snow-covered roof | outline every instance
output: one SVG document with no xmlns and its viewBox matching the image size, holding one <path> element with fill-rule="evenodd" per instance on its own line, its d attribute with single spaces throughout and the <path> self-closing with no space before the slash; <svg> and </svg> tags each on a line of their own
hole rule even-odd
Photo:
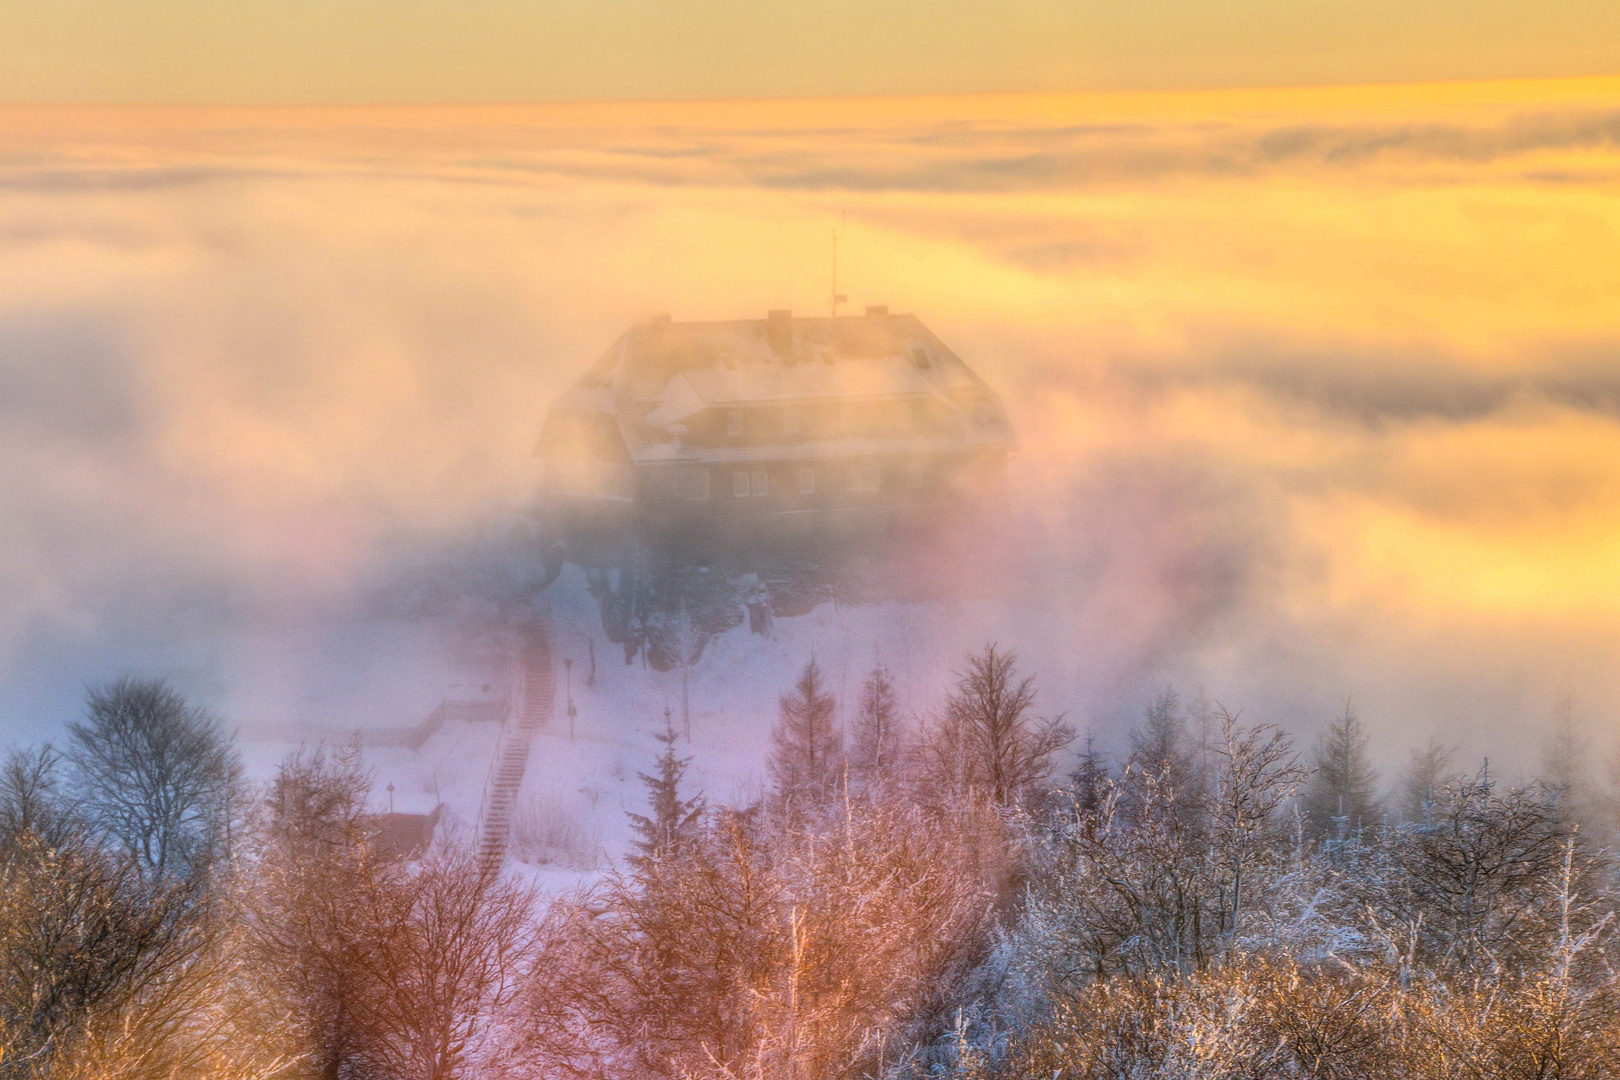
<svg viewBox="0 0 1620 1080">
<path fill-rule="evenodd" d="M 971 443 L 1012 439 L 998 396 L 915 316 L 874 308 L 859 316 L 795 318 L 783 310 L 761 319 L 677 323 L 662 317 L 632 327 L 558 402 L 554 411 L 616 416 L 629 456 L 635 460 L 680 458 L 697 449 L 683 445 L 684 423 L 710 408 L 807 403 L 935 400 L 962 413 L 965 423 L 960 437 Z"/>
<path fill-rule="evenodd" d="M 935 394 L 935 386 L 909 361 L 894 356 L 868 360 L 786 363 L 755 362 L 684 370 L 669 380 L 660 396 L 659 404 L 646 417 L 651 423 L 671 423 L 709 406 L 732 404 L 926 397 Z"/>
</svg>

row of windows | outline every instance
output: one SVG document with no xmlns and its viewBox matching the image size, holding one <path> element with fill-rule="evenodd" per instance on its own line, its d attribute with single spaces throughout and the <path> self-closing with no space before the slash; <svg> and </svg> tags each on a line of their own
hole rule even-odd
<svg viewBox="0 0 1620 1080">
<path fill-rule="evenodd" d="M 857 464 L 817 467 L 800 465 L 776 470 L 760 469 L 735 469 L 719 471 L 716 480 L 723 486 L 728 472 L 731 498 L 762 498 L 772 495 L 863 494 L 880 492 L 887 480 L 911 491 L 921 491 L 929 484 L 929 472 L 919 463 L 885 468 L 877 464 Z M 635 481 L 631 467 L 604 463 L 571 462 L 560 463 L 550 482 L 554 491 L 632 499 Z M 700 466 L 690 466 L 674 469 L 656 469 L 647 474 L 648 494 L 656 500 L 706 501 L 712 496 L 711 469 Z"/>
</svg>

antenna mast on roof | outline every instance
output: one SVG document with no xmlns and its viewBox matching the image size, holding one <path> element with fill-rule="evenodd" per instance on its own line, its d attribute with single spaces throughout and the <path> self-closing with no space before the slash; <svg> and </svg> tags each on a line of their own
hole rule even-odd
<svg viewBox="0 0 1620 1080">
<path fill-rule="evenodd" d="M 836 316 L 840 305 L 848 302 L 848 297 L 838 291 L 837 275 L 838 229 L 834 228 L 832 235 L 832 277 L 831 300 L 831 315 Z M 840 224 L 842 225 L 848 212 L 841 212 Z"/>
</svg>

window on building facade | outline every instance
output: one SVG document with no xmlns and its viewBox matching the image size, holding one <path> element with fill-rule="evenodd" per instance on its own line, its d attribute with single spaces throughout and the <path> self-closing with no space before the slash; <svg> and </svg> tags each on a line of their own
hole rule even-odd
<svg viewBox="0 0 1620 1080">
<path fill-rule="evenodd" d="M 726 414 L 726 432 L 728 436 L 741 436 L 744 431 L 744 413 L 740 410 L 728 410 Z"/>
<path fill-rule="evenodd" d="M 803 416 L 801 410 L 795 406 L 788 406 L 783 413 L 783 431 L 785 436 L 796 437 L 803 433 Z"/>
<path fill-rule="evenodd" d="M 801 467 L 798 471 L 798 487 L 800 495 L 808 495 L 815 493 L 815 470 L 811 467 Z"/>
<path fill-rule="evenodd" d="M 756 497 L 763 497 L 769 494 L 769 480 L 767 470 L 752 470 L 751 479 L 752 495 Z"/>
<path fill-rule="evenodd" d="M 750 478 L 748 472 L 739 470 L 732 473 L 732 493 L 734 497 L 747 497 L 750 493 Z"/>
</svg>

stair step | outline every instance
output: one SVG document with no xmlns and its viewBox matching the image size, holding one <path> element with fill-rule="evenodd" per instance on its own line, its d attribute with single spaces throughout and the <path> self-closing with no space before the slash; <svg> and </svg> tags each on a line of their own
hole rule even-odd
<svg viewBox="0 0 1620 1080">
<path fill-rule="evenodd" d="M 552 718 L 555 688 L 550 638 L 543 627 L 536 627 L 517 653 L 522 675 L 522 705 L 514 716 L 508 739 L 499 750 L 486 796 L 479 848 L 480 867 L 486 872 L 498 870 L 504 860 L 510 840 L 512 810 L 526 772 L 533 736 Z"/>
</svg>

